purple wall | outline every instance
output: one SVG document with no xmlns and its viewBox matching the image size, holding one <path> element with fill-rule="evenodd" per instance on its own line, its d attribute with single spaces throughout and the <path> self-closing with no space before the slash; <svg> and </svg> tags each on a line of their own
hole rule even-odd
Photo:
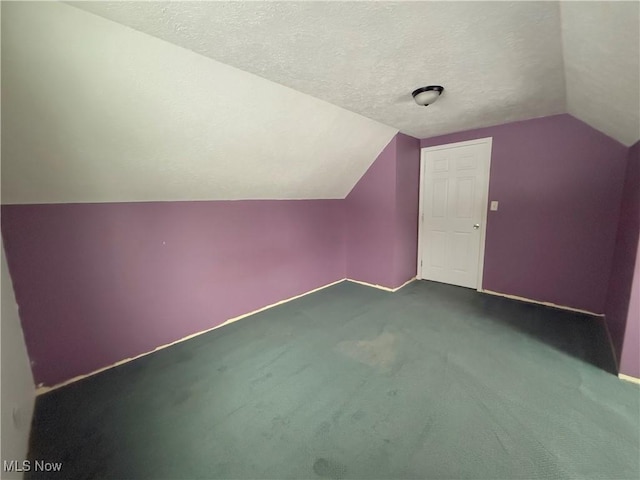
<svg viewBox="0 0 640 480">
<path fill-rule="evenodd" d="M 217 325 L 230 318 L 307 291 L 345 277 L 342 201 L 337 200 L 312 201 L 250 201 L 27 205 L 2 206 L 2 229 L 7 256 L 36 383 L 51 385 L 151 350 L 156 347 Z"/>
<path fill-rule="evenodd" d="M 396 187 L 396 229 L 394 271 L 393 286 L 399 286 L 417 275 L 417 267 L 419 198 L 420 158 L 420 140 L 403 134 L 397 134 Z"/>
<path fill-rule="evenodd" d="M 354 187 L 345 200 L 347 260 L 347 278 L 390 287 L 394 282 L 394 251 L 396 211 L 395 195 L 396 191 L 396 135 L 382 151 L 372 165 Z"/>
<path fill-rule="evenodd" d="M 422 140 L 420 145 L 424 147 L 493 136 L 492 162 L 489 199 L 499 201 L 499 212 L 489 212 L 486 242 L 483 288 L 494 291 L 586 310 L 603 314 L 611 268 L 626 161 L 627 148 L 569 115 L 565 114 L 475 130 Z"/>
<path fill-rule="evenodd" d="M 398 287 L 416 275 L 417 252 L 417 229 L 419 186 L 419 140 L 399 133 L 390 142 L 345 199 L 347 246 L 347 278 L 354 279 L 391 288 Z"/>
<path fill-rule="evenodd" d="M 607 305 L 607 317 L 618 353 L 622 349 L 621 372 L 638 377 L 638 268 L 636 263 L 636 286 L 627 312 L 633 261 L 630 256 L 638 248 L 638 190 L 640 167 L 637 144 L 626 162 L 629 150 L 567 114 L 421 140 L 401 134 L 395 136 L 344 200 L 199 202 L 26 205 L 2 206 L 2 233 L 36 383 L 51 385 L 148 351 L 191 334 L 216 326 L 228 319 L 346 277 L 394 288 L 416 275 L 419 183 L 419 148 L 491 136 L 493 141 L 490 199 L 500 201 L 500 210 L 489 214 L 483 288 L 603 313 L 617 232 L 616 258 Z M 628 165 L 619 228 L 617 229 L 627 163 Z"/>
<path fill-rule="evenodd" d="M 640 379 L 640 242 L 636 252 L 635 265 L 635 269 L 633 277 L 631 294 L 628 309 L 627 322 L 622 351 L 619 369 L 621 373 Z"/>
<path fill-rule="evenodd" d="M 640 230 L 640 141 L 628 150 L 629 152 L 617 236 L 613 265 L 606 307 L 606 319 L 621 372 L 640 378 L 640 355 L 638 325 L 640 318 L 638 311 L 638 298 L 640 287 L 638 283 L 638 261 L 637 254 Z"/>
</svg>

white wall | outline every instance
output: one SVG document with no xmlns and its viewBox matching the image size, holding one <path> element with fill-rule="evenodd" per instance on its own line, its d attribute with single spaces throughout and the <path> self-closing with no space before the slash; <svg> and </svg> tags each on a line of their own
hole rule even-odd
<svg viewBox="0 0 640 480">
<path fill-rule="evenodd" d="M 73 7 L 57 2 L 3 2 L 2 101 L 2 128 L 3 132 L 2 203 L 44 203 L 253 199 L 298 199 L 343 198 L 398 130 L 326 102 Z"/>
<path fill-rule="evenodd" d="M 0 250 L 2 250 L 2 273 L 0 277 L 0 285 L 2 289 L 0 321 L 0 478 L 21 478 L 21 474 L 2 472 L 2 460 L 24 460 L 26 455 L 35 398 L 35 389 L 21 327 L 13 287 L 7 266 L 7 260 L 4 254 L 4 245 L 0 243 Z M 1 26 L 2 10 L 0 3 L 0 24 Z"/>
<path fill-rule="evenodd" d="M 15 473 L 6 473 L 2 471 L 3 460 L 25 460 L 27 452 L 29 436 L 35 401 L 35 387 L 18 312 L 12 281 L 9 273 L 3 245 L 0 241 L 1 261 L 1 270 L 0 283 L 1 293 L 0 302 L 1 306 L 0 317 L 0 479 L 21 478 L 23 474 Z M 4 5 L 0 3 L 0 26 L 2 23 L 2 12 Z"/>
<path fill-rule="evenodd" d="M 0 405 L 1 415 L 0 419 L 1 441 L 0 446 L 1 460 L 22 460 L 26 458 L 28 440 L 35 399 L 35 388 L 18 313 L 12 282 L 9 274 L 4 249 L 2 245 L 1 272 L 1 292 L 0 366 L 1 374 Z M 18 474 L 7 474 L 2 471 L 1 478 L 20 478 Z"/>
</svg>

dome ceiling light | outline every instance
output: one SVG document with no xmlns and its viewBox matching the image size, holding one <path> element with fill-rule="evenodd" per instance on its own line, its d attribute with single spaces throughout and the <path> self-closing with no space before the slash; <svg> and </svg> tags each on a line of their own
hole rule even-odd
<svg viewBox="0 0 640 480">
<path fill-rule="evenodd" d="M 435 102 L 440 96 L 444 90 L 444 87 L 437 85 L 432 85 L 430 86 L 422 87 L 417 89 L 412 92 L 412 96 L 417 104 L 423 106 L 427 106 Z"/>
</svg>

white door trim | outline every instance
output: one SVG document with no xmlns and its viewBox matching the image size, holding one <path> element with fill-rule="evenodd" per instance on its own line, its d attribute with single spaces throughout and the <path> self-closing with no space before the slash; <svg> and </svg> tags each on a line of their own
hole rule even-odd
<svg viewBox="0 0 640 480">
<path fill-rule="evenodd" d="M 489 152 L 489 160 L 486 166 L 487 170 L 487 181 L 483 192 L 484 206 L 481 219 L 483 228 L 481 229 L 480 242 L 480 249 L 477 284 L 477 291 L 483 291 L 482 283 L 483 279 L 484 263 L 487 223 L 487 212 L 489 205 L 489 189 L 491 165 L 492 147 L 492 137 L 488 137 L 478 139 L 434 146 L 421 148 L 420 175 L 419 212 L 418 251 L 417 279 L 422 279 L 422 241 L 424 234 L 424 214 L 423 210 L 424 192 L 425 159 L 426 153 L 450 148 L 475 145 L 480 144 L 487 145 Z"/>
</svg>

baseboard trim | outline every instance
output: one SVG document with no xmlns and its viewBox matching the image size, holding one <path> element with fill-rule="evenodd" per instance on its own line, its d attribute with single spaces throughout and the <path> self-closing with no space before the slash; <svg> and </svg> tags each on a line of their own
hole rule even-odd
<svg viewBox="0 0 640 480">
<path fill-rule="evenodd" d="M 180 343 L 222 327 L 247 317 L 302 297 L 319 291 L 346 281 L 356 283 L 390 292 L 395 292 L 417 279 L 414 277 L 398 287 L 392 289 L 384 286 L 371 284 L 366 282 L 345 278 L 333 282 L 292 297 L 277 302 L 247 313 L 231 318 L 218 325 L 211 328 L 194 333 L 169 343 L 157 347 L 150 351 L 135 356 L 120 360 L 112 364 L 93 371 L 89 373 L 77 376 L 53 386 L 46 386 L 40 383 L 36 388 L 36 396 L 41 395 L 46 393 L 71 384 L 148 355 L 176 344 Z"/>
<path fill-rule="evenodd" d="M 619 372 L 618 377 L 618 378 L 625 381 L 640 385 L 640 378 L 638 378 L 620 373 Z"/>
<path fill-rule="evenodd" d="M 302 297 L 319 291 L 343 282 L 348 279 L 344 278 L 306 292 L 277 302 L 247 313 L 231 318 L 218 325 L 211 328 L 188 335 L 177 340 L 157 347 L 150 351 L 131 357 L 124 359 L 86 374 L 80 375 L 55 385 L 51 386 L 46 386 L 40 383 L 36 388 L 36 396 L 52 391 L 116 367 L 148 355 L 176 344 L 180 343 L 222 327 L 247 317 L 266 310 L 289 302 Z"/>
<path fill-rule="evenodd" d="M 558 309 L 564 310 L 600 317 L 604 317 L 604 314 L 598 313 L 566 306 L 559 305 L 549 302 L 539 301 L 518 296 L 507 294 L 502 293 L 484 289 L 479 292 L 492 295 L 535 304 L 546 306 Z"/>
<path fill-rule="evenodd" d="M 417 279 L 413 277 L 401 285 L 395 288 L 391 288 L 377 284 L 373 284 L 366 282 L 353 279 L 345 278 L 346 281 L 382 290 L 389 292 L 395 292 L 399 290 L 410 283 Z"/>
</svg>

